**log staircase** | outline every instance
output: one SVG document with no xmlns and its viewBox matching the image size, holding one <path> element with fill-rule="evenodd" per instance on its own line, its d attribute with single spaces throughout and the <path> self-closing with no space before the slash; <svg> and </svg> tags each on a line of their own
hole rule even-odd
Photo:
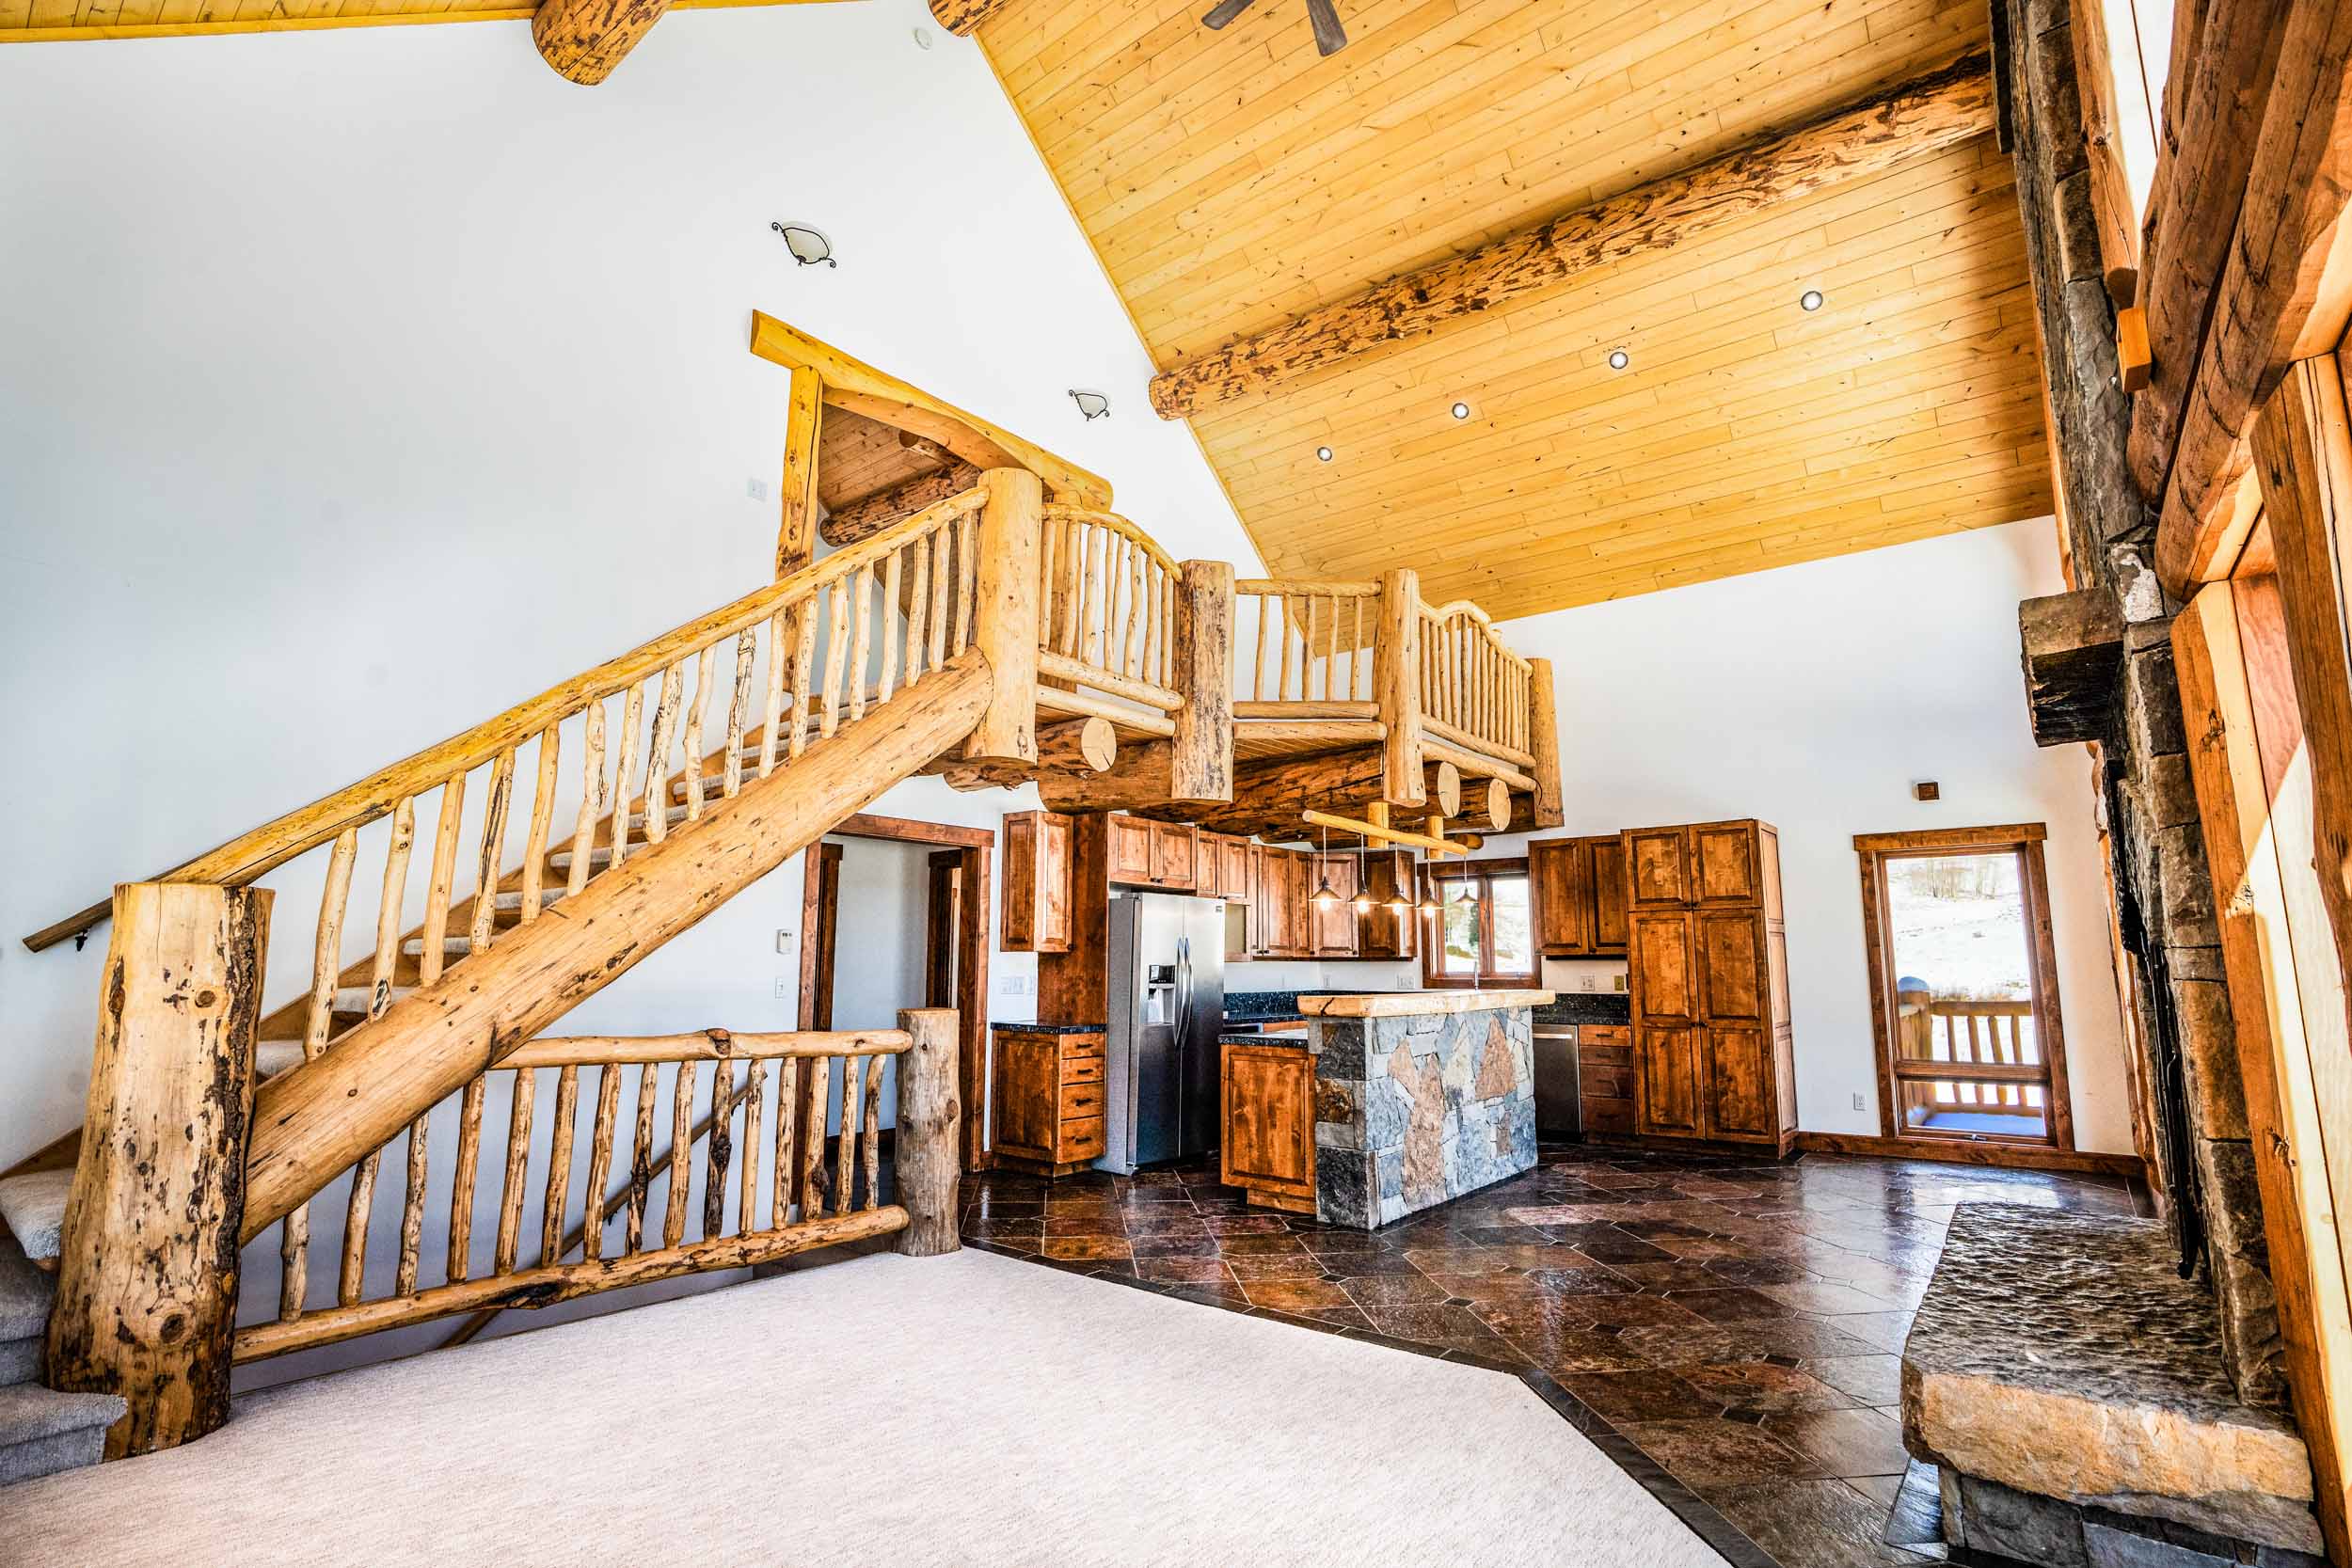
<svg viewBox="0 0 2352 1568">
<path fill-rule="evenodd" d="M 1406 572 L 1374 584 L 1236 583 L 1226 562 L 1171 561 L 1083 470 L 762 316 L 753 350 L 793 371 L 786 527 L 823 503 L 857 529 L 774 582 L 26 939 L 38 952 L 112 923 L 83 1134 L 1 1180 L 0 1480 L 176 1445 L 225 1420 L 232 1366 L 447 1315 L 526 1307 L 693 1270 L 740 1267 L 850 1239 L 893 1234 L 916 1254 L 953 1248 L 961 1102 L 977 1102 L 979 1066 L 956 1046 L 954 1014 L 911 1013 L 882 1034 L 561 1040 L 544 1031 L 673 938 L 918 770 L 973 789 L 1022 782 L 1126 794 L 1121 803 L 1205 819 L 1236 809 L 1236 769 L 1305 761 L 1400 809 L 1454 810 L 1457 769 L 1494 790 L 1491 827 L 1559 820 L 1548 670 L 1509 652 L 1473 606 L 1425 607 Z M 885 1057 L 898 1058 L 894 1201 L 884 1204 L 876 1111 Z M 495 1225 L 474 1226 L 478 1176 L 502 1169 Z M 276 1255 L 275 1313 L 240 1276 Z M 1251 678 L 1237 672 L 1236 604 L 1256 641 Z M 262 993 L 273 970 L 303 981 L 272 1006 Z M 1294 780 L 1266 828 L 1296 827 Z M 856 465 L 867 483 L 824 488 L 821 474 Z M 700 1148 L 701 1224 L 689 1223 Z M 669 1147 L 654 1136 L 666 1093 Z"/>
</svg>

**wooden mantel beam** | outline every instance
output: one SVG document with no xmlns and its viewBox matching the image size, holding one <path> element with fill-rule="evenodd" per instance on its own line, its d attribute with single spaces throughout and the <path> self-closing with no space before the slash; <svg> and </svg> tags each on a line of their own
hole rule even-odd
<svg viewBox="0 0 2352 1568">
<path fill-rule="evenodd" d="M 1988 57 L 1980 52 L 1872 99 L 1833 113 L 1801 128 L 1519 231 L 1461 257 L 1388 279 L 1351 298 L 1304 313 L 1279 327 L 1161 372 L 1149 386 L 1152 406 L 1163 419 L 1179 419 L 1221 403 L 1258 393 L 1375 346 L 1413 338 L 1536 291 L 1556 287 L 1589 268 L 1668 249 L 1786 199 L 1802 197 L 1966 140 L 1994 128 L 1994 93 Z"/>
</svg>

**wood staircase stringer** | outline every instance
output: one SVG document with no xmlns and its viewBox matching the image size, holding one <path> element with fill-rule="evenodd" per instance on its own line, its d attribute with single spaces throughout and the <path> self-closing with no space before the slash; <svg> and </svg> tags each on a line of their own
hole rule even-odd
<svg viewBox="0 0 2352 1568">
<path fill-rule="evenodd" d="M 989 705 L 993 681 L 986 657 L 974 648 L 768 776 L 747 781 L 738 796 L 706 803 L 702 817 L 591 879 L 585 888 L 342 1037 L 329 1052 L 261 1085 L 255 1099 L 242 1237 L 248 1242 L 409 1123 L 660 947 L 973 731 Z"/>
</svg>

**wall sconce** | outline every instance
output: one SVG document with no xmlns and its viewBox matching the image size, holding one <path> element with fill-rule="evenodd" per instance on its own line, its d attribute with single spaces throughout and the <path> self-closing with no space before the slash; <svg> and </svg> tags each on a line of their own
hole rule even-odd
<svg viewBox="0 0 2352 1568">
<path fill-rule="evenodd" d="M 771 230 L 782 236 L 798 264 L 807 266 L 818 263 L 837 267 L 829 240 L 820 232 L 804 225 L 771 222 Z"/>
<path fill-rule="evenodd" d="M 1098 418 L 1107 417 L 1110 412 L 1110 406 L 1106 396 L 1098 391 L 1073 388 L 1067 393 L 1075 403 L 1085 420 L 1090 422 Z"/>
</svg>

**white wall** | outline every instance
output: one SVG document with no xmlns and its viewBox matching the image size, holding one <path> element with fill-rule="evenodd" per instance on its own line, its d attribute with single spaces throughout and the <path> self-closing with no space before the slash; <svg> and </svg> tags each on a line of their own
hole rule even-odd
<svg viewBox="0 0 2352 1568">
<path fill-rule="evenodd" d="M 25 953 L 17 937 L 452 732 L 767 579 L 787 377 L 744 348 L 757 307 L 1051 446 L 1113 480 L 1120 507 L 1176 552 L 1259 565 L 1187 432 L 1150 415 L 1147 358 L 976 46 L 940 33 L 918 0 L 676 12 L 599 88 L 556 78 L 513 23 L 0 50 L 0 708 L 17 743 L 0 931 L 0 1165 L 79 1120 L 103 931 L 86 952 Z M 790 1020 L 772 931 L 798 926 L 799 870 L 789 865 L 580 1010 L 577 1028 L 775 1027 Z M 1015 797 L 960 798 L 929 783 L 895 793 L 881 810 L 992 824 Z M 795 268 L 770 221 L 811 222 L 834 239 L 839 268 Z M 1086 425 L 1064 393 L 1073 386 L 1107 390 L 1114 416 Z M 299 987 L 298 931 L 274 966 L 274 999 Z"/>
<path fill-rule="evenodd" d="M 2036 750 L 2029 736 L 2016 651 L 2015 607 L 2020 598 L 2061 591 L 2053 527 L 2045 518 L 1513 621 L 1501 628 L 1515 650 L 1554 661 L 1567 833 L 1756 816 L 1778 827 L 1787 911 L 1800 1127 L 1817 1132 L 1880 1132 L 1854 834 L 2026 821 L 2048 823 L 2047 863 L 2076 1142 L 2084 1149 L 2130 1152 L 2129 1111 L 2087 750 Z M 1938 780 L 1940 801 L 1915 802 L 1912 783 Z M 1523 837 L 1490 840 L 1490 853 L 1522 854 Z M 1594 971 L 1607 990 L 1609 966 L 1563 966 L 1559 978 Z"/>
</svg>

